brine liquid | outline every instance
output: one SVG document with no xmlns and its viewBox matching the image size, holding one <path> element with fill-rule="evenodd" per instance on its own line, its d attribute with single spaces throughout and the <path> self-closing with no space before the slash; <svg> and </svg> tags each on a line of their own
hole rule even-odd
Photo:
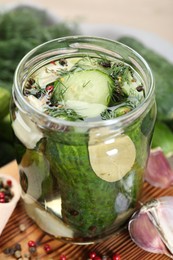
<svg viewBox="0 0 173 260">
<path fill-rule="evenodd" d="M 98 121 L 111 119 L 125 114 L 136 108 L 143 100 L 145 94 L 145 90 L 141 79 L 137 73 L 129 66 L 117 60 L 110 60 L 103 57 L 94 58 L 92 57 L 76 57 L 72 58 L 65 58 L 58 60 L 51 61 L 30 75 L 24 86 L 23 92 L 28 102 L 39 110 L 53 117 L 73 121 Z"/>
</svg>

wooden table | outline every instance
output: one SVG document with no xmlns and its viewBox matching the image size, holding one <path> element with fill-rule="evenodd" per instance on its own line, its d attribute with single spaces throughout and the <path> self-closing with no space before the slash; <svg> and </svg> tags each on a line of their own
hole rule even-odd
<svg viewBox="0 0 173 260">
<path fill-rule="evenodd" d="M 142 250 L 133 243 L 130 238 L 127 230 L 122 231 L 121 233 L 106 240 L 100 243 L 92 245 L 76 245 L 66 244 L 53 238 L 42 231 L 37 226 L 26 214 L 21 199 L 17 205 L 2 234 L 0 237 L 0 260 L 11 260 L 15 258 L 6 255 L 2 252 L 8 247 L 11 247 L 17 243 L 20 243 L 22 247 L 22 251 L 23 255 L 28 252 L 28 246 L 27 244 L 29 240 L 33 240 L 37 242 L 37 253 L 31 257 L 32 260 L 59 260 L 62 254 L 66 255 L 67 260 L 87 260 L 89 252 L 94 251 L 101 255 L 110 255 L 114 252 L 118 252 L 121 256 L 121 260 L 165 260 L 170 258 L 163 255 L 153 254 L 147 252 Z M 144 202 L 150 199 L 162 196 L 169 195 L 173 196 L 173 188 L 163 189 L 154 188 L 145 182 L 143 195 L 141 201 Z M 14 177 L 18 180 L 18 169 L 15 161 L 1 168 L 0 169 L 0 173 L 5 173 L 10 175 Z M 51 251 L 48 255 L 44 250 L 44 246 L 47 242 L 51 247 Z M 25 224 L 26 230 L 21 232 L 19 227 L 21 224 Z M 0 214 L 4 214 L 1 211 Z"/>
</svg>

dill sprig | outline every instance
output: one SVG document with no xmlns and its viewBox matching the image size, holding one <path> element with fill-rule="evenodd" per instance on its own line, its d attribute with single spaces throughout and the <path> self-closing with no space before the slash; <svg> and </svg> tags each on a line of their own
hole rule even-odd
<svg viewBox="0 0 173 260">
<path fill-rule="evenodd" d="M 83 118 L 79 115 L 72 109 L 68 108 L 66 108 L 63 106 L 58 106 L 60 107 L 46 108 L 44 112 L 49 115 L 53 117 L 64 119 L 70 121 L 74 121 L 83 120 Z"/>
<path fill-rule="evenodd" d="M 105 109 L 100 115 L 102 120 L 104 120 L 113 119 L 114 117 L 113 113 L 111 112 L 114 112 L 110 109 Z"/>
<path fill-rule="evenodd" d="M 99 58 L 97 60 L 98 64 L 105 68 L 111 68 L 111 61 L 107 59 L 107 57 L 103 55 L 99 55 Z"/>
<path fill-rule="evenodd" d="M 126 81 L 128 85 L 133 77 L 133 73 L 132 69 L 128 66 L 120 62 L 117 64 L 115 63 L 111 66 L 110 75 L 114 81 L 114 87 L 112 92 L 111 103 L 110 105 L 121 102 L 127 99 L 128 96 L 127 93 L 124 92 L 123 87 L 123 86 Z"/>
<path fill-rule="evenodd" d="M 127 100 L 126 99 L 126 104 L 131 107 L 133 108 L 131 109 L 135 109 L 142 101 L 143 97 L 138 95 L 137 96 L 133 95 L 135 96 L 129 96 Z"/>
<path fill-rule="evenodd" d="M 57 79 L 54 84 L 54 89 L 53 91 L 51 100 L 53 103 L 59 101 L 63 101 L 64 99 L 64 95 L 68 88 L 63 82 L 62 78 L 58 79 Z M 62 86 L 64 87 L 60 87 L 60 85 Z M 58 87 L 58 91 L 56 91 L 57 89 Z M 56 92 L 56 96 L 55 94 Z M 70 75 L 69 76 L 70 78 Z"/>
<path fill-rule="evenodd" d="M 126 82 L 129 84 L 131 79 L 132 76 L 133 78 L 133 71 L 130 67 L 125 64 L 121 62 L 117 63 L 119 64 L 114 64 L 111 68 L 111 72 L 110 74 L 113 79 L 121 86 Z"/>
</svg>

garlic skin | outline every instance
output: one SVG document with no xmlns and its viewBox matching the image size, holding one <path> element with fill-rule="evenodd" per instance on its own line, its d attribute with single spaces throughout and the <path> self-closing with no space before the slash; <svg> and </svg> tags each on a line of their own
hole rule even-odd
<svg viewBox="0 0 173 260">
<path fill-rule="evenodd" d="M 155 187 L 162 188 L 167 188 L 172 185 L 173 185 L 173 171 L 171 168 L 171 166 L 168 160 L 164 154 L 161 148 L 158 148 L 150 151 L 150 155 L 148 161 L 147 168 L 145 172 L 145 176 L 144 177 L 146 181 L 150 184 Z"/>
<path fill-rule="evenodd" d="M 143 249 L 151 253 L 164 254 L 168 256 L 173 259 L 173 196 L 165 196 L 158 199 L 153 200 L 143 205 L 140 210 L 134 213 L 129 222 L 128 227 L 129 233 L 133 242 Z"/>
</svg>

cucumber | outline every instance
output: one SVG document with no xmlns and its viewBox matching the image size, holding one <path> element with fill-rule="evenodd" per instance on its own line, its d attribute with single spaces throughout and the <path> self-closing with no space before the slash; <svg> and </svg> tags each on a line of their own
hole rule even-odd
<svg viewBox="0 0 173 260">
<path fill-rule="evenodd" d="M 90 139 L 88 134 L 84 135 L 83 133 L 72 133 L 68 132 L 56 133 L 47 133 L 47 139 L 45 147 L 45 155 L 49 163 L 51 171 L 59 186 L 61 196 L 62 216 L 63 221 L 72 228 L 76 237 L 81 236 L 86 237 L 98 236 L 101 232 L 109 230 L 112 224 L 117 219 L 118 215 L 129 209 L 133 209 L 136 205 L 137 200 L 140 195 L 140 190 L 142 183 L 143 169 L 139 166 L 137 158 L 131 170 L 123 177 L 119 180 L 111 181 L 100 178 L 95 172 L 91 164 L 89 153 L 89 141 Z M 137 131 L 133 137 L 133 141 L 141 143 L 140 140 L 141 136 L 137 137 L 138 133 Z"/>
<path fill-rule="evenodd" d="M 119 192 L 116 198 L 115 205 L 117 214 L 118 213 L 123 213 L 123 211 L 127 211 L 129 208 L 134 209 L 132 208 L 136 207 L 137 202 L 141 195 L 141 191 L 143 184 L 143 172 L 144 170 L 136 163 L 135 163 L 133 168 L 119 183 Z"/>
<path fill-rule="evenodd" d="M 66 103 L 66 107 L 72 109 L 79 115 L 82 117 L 87 117 L 92 118 L 90 117 L 95 117 L 103 112 L 107 107 L 105 105 L 99 104 L 91 104 L 87 102 L 81 101 L 68 100 Z"/>
<path fill-rule="evenodd" d="M 165 123 L 157 121 L 155 125 L 155 128 L 152 141 L 152 148 L 156 148 L 160 147 L 163 151 L 166 156 L 169 157 L 173 155 L 173 135 L 171 130 Z"/>
<path fill-rule="evenodd" d="M 141 42 L 138 39 L 126 36 L 117 39 L 121 42 L 129 46 L 138 52 L 144 57 L 151 67 L 155 80 L 156 90 L 157 116 L 158 120 L 164 120 L 162 121 L 172 122 L 173 118 L 173 107 L 172 103 L 173 97 L 173 90 L 172 92 L 173 85 L 173 64 L 170 62 L 165 58 L 151 49 L 146 46 Z"/>
<path fill-rule="evenodd" d="M 6 141 L 12 144 L 13 145 L 14 138 L 13 137 L 13 133 L 12 129 L 11 124 L 10 114 L 9 113 L 1 120 L 0 121 L 0 138 L 1 140 Z"/>
<path fill-rule="evenodd" d="M 110 76 L 103 72 L 95 69 L 87 70 L 76 71 L 70 74 L 70 73 L 66 74 L 65 76 L 60 78 L 56 81 L 54 90 L 53 97 L 54 102 L 63 101 L 70 108 L 75 110 L 76 109 L 79 114 L 86 116 L 90 116 L 92 109 L 98 107 L 98 114 L 103 111 L 104 111 L 105 107 L 109 104 L 111 96 L 114 83 Z M 93 108 L 89 109 L 87 108 L 91 105 Z M 78 105 L 75 105 L 75 101 L 76 103 Z M 68 105 L 71 104 L 71 107 Z"/>
<path fill-rule="evenodd" d="M 9 91 L 6 89 L 2 87 L 0 87 L 0 119 L 1 119 L 6 116 L 9 112 L 9 107 L 11 95 Z"/>
<path fill-rule="evenodd" d="M 117 187 L 118 185 L 114 182 L 107 182 L 98 177 L 92 169 L 89 158 L 87 143 L 76 135 L 73 135 L 73 139 L 77 140 L 72 144 L 68 142 L 68 132 L 57 135 L 57 140 L 55 141 L 56 134 L 54 132 L 54 140 L 51 136 L 47 138 L 47 143 L 45 153 L 46 157 L 50 163 L 51 171 L 59 184 L 61 196 L 62 210 L 62 217 L 64 221 L 73 228 L 76 236 L 81 235 L 84 237 L 90 237 L 99 235 L 104 230 L 108 229 L 116 219 L 117 215 L 115 207 L 115 200 L 118 192 Z"/>
<path fill-rule="evenodd" d="M 143 133 L 141 127 L 142 129 L 143 118 L 137 120 L 136 121 L 133 125 L 129 126 L 126 130 L 126 133 L 130 138 L 134 144 L 136 149 L 136 158 L 135 162 L 137 165 L 137 169 L 140 165 L 140 167 L 144 172 L 145 167 L 148 157 L 148 151 L 150 147 L 149 143 L 152 134 L 150 130 L 150 132 L 148 137 L 146 137 Z M 152 127 L 152 126 L 153 125 L 149 126 Z"/>
</svg>

